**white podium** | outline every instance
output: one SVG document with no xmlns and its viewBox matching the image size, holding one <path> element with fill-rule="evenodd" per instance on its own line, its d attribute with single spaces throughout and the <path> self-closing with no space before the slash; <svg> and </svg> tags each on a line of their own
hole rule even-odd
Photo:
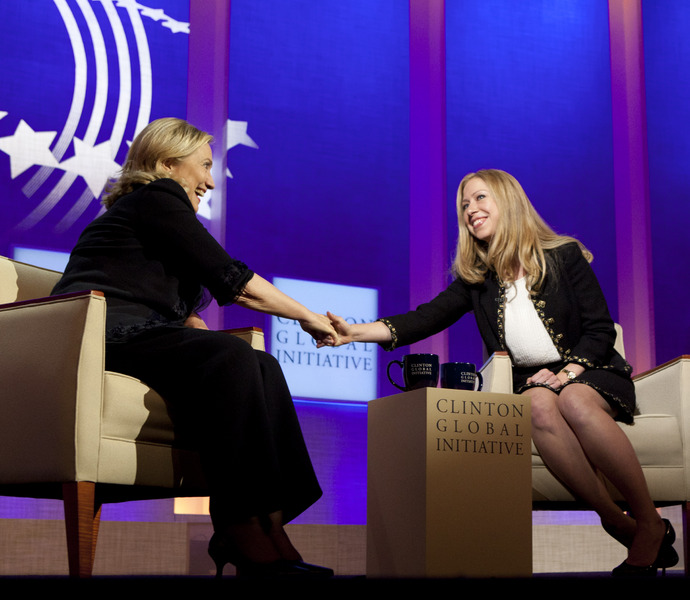
<svg viewBox="0 0 690 600">
<path fill-rule="evenodd" d="M 518 395 L 426 388 L 374 400 L 369 403 L 368 420 L 367 576 L 384 578 L 449 577 L 528 577 L 532 575 L 532 518 L 530 408 L 525 398 Z"/>
</svg>

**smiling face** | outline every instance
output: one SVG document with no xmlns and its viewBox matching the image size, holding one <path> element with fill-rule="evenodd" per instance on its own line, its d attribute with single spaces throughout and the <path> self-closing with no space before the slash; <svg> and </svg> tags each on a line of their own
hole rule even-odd
<svg viewBox="0 0 690 600">
<path fill-rule="evenodd" d="M 471 235 L 480 240 L 487 242 L 494 236 L 498 224 L 499 212 L 496 202 L 489 188 L 481 178 L 474 177 L 465 184 L 463 191 L 461 204 L 463 220 Z"/>
<path fill-rule="evenodd" d="M 212 159 L 212 151 L 209 144 L 204 144 L 186 157 L 171 162 L 169 166 L 171 177 L 182 184 L 185 188 L 191 203 L 196 213 L 198 210 L 201 196 L 205 194 L 207 190 L 215 188 L 213 179 L 211 175 Z"/>
</svg>

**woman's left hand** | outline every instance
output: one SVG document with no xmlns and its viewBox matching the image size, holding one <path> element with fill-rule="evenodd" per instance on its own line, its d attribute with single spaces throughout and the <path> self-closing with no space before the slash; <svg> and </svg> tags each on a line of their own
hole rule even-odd
<svg viewBox="0 0 690 600">
<path fill-rule="evenodd" d="M 311 312 L 308 318 L 299 319 L 299 323 L 303 330 L 310 334 L 314 339 L 319 347 L 336 345 L 338 340 L 338 335 L 329 318 L 324 315 Z"/>
<path fill-rule="evenodd" d="M 527 383 L 538 383 L 547 385 L 554 389 L 559 389 L 562 385 L 565 382 L 559 378 L 558 375 L 547 369 L 542 369 L 527 379 Z"/>
</svg>

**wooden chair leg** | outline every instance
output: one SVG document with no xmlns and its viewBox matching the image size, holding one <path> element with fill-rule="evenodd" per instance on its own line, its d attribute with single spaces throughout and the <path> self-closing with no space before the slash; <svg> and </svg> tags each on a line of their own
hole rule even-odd
<svg viewBox="0 0 690 600">
<path fill-rule="evenodd" d="M 685 576 L 690 577 L 690 502 L 684 502 L 680 505 L 683 516 L 683 565 L 685 568 Z"/>
<path fill-rule="evenodd" d="M 95 483 L 82 481 L 63 484 L 63 498 L 65 515 L 69 568 L 70 577 L 87 578 L 92 575 L 96 545 L 100 520 L 101 506 L 95 502 Z"/>
</svg>

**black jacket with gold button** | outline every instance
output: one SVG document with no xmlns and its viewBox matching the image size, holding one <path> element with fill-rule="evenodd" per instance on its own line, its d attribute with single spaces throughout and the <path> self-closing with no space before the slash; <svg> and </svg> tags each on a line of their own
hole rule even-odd
<svg viewBox="0 0 690 600">
<path fill-rule="evenodd" d="M 632 369 L 614 348 L 616 333 L 602 290 L 590 265 L 576 243 L 570 243 L 553 250 L 546 250 L 548 267 L 547 276 L 540 292 L 532 298 L 536 309 L 563 361 L 578 363 L 588 368 L 607 368 L 629 376 Z M 505 342 L 504 322 L 505 290 L 495 273 L 491 273 L 482 284 L 468 285 L 460 279 L 455 280 L 434 299 L 406 313 L 381 319 L 391 330 L 392 342 L 387 349 L 410 344 L 440 332 L 459 320 L 465 314 L 473 311 L 481 335 L 488 352 L 510 351 Z"/>
</svg>

